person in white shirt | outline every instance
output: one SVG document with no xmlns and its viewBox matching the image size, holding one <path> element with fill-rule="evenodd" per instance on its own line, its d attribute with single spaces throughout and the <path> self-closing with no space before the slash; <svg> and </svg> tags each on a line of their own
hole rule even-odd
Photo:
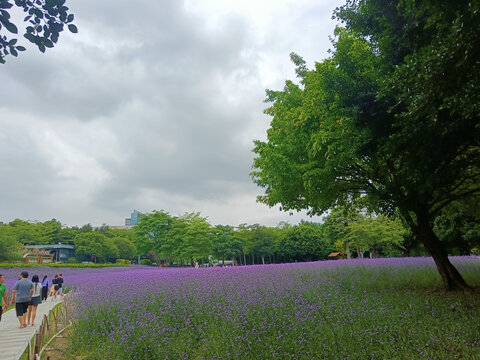
<svg viewBox="0 0 480 360">
<path fill-rule="evenodd" d="M 38 275 L 33 275 L 32 278 L 33 288 L 33 292 L 32 297 L 29 304 L 27 314 L 27 321 L 28 325 L 34 326 L 34 322 L 36 317 L 37 308 L 40 303 L 41 303 L 42 285 L 39 281 L 39 279 Z"/>
</svg>

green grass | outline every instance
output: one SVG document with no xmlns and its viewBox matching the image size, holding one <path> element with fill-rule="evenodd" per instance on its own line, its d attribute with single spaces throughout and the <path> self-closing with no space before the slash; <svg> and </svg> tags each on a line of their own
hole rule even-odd
<svg viewBox="0 0 480 360">
<path fill-rule="evenodd" d="M 458 292 L 444 293 L 438 271 L 427 261 L 405 260 L 405 264 L 386 261 L 354 262 L 328 266 L 262 266 L 220 270 L 191 271 L 182 269 L 165 272 L 141 270 L 124 273 L 119 281 L 112 280 L 108 288 L 87 286 L 81 295 L 89 305 L 78 304 L 81 315 L 75 327 L 75 350 L 87 359 L 107 357 L 111 359 L 253 359 L 473 359 L 480 359 L 480 293 L 466 294 Z M 466 259 L 458 266 L 470 284 L 478 287 L 480 283 L 480 262 Z M 94 281 L 103 283 L 104 279 L 99 275 Z"/>
</svg>

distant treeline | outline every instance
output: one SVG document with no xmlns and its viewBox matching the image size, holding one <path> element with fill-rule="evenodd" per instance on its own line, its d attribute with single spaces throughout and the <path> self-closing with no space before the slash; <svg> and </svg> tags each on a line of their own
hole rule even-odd
<svg viewBox="0 0 480 360">
<path fill-rule="evenodd" d="M 0 225 L 0 261 L 20 260 L 26 244 L 71 244 L 76 246 L 75 256 L 69 262 L 94 261 L 98 263 L 115 262 L 119 259 L 135 260 L 140 256 L 148 262 L 166 265 L 174 263 L 179 265 L 206 264 L 215 261 L 233 260 L 237 264 L 258 264 L 303 261 L 325 260 L 331 252 L 340 252 L 349 257 L 385 257 L 427 255 L 423 247 L 413 240 L 412 234 L 400 220 L 383 216 L 368 215 L 363 212 L 353 211 L 338 208 L 330 212 L 323 223 L 303 222 L 295 226 L 282 221 L 275 228 L 256 224 L 241 224 L 237 226 L 221 225 L 212 226 L 200 213 L 187 213 L 181 216 L 173 216 L 164 211 L 156 211 L 142 216 L 138 224 L 131 229 L 110 228 L 107 224 L 95 229 L 89 224 L 79 227 L 66 227 L 54 219 L 44 222 L 33 222 L 16 219 L 8 224 Z M 452 254 L 469 254 L 478 252 L 477 241 L 465 241 L 465 237 L 453 236 L 460 226 L 446 217 L 435 227 Z M 478 224 L 473 227 L 469 233 L 479 233 Z"/>
</svg>

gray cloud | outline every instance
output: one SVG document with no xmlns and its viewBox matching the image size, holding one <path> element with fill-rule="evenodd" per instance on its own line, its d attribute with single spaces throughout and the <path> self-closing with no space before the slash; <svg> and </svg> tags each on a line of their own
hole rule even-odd
<svg viewBox="0 0 480 360">
<path fill-rule="evenodd" d="M 293 67 L 288 64 L 288 53 L 293 50 L 309 57 L 317 41 L 327 42 L 334 26 L 324 5 L 312 3 L 304 8 L 296 7 L 281 19 L 272 20 L 266 28 L 259 29 L 254 20 L 239 13 L 222 14 L 215 28 L 210 25 L 204 15 L 186 10 L 182 2 L 172 0 L 160 2 L 101 1 L 86 0 L 69 4 L 76 17 L 79 34 L 63 33 L 57 46 L 42 55 L 32 46 L 16 60 L 11 58 L 0 69 L 0 123 L 1 127 L 0 164 L 4 175 L 0 180 L 1 193 L 0 220 L 9 221 L 16 217 L 43 220 L 54 217 L 69 224 L 100 223 L 120 224 L 133 208 L 143 211 L 163 209 L 174 214 L 185 211 L 203 211 L 215 223 L 265 222 L 271 224 L 292 218 L 255 203 L 255 195 L 262 192 L 252 184 L 249 174 L 253 156 L 251 152 L 253 138 L 263 138 L 269 119 L 263 115 L 264 88 L 274 86 L 280 87 L 286 77 L 292 77 Z"/>
</svg>

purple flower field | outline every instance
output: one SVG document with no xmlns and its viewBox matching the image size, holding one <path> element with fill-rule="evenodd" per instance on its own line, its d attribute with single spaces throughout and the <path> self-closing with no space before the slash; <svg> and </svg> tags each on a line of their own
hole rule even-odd
<svg viewBox="0 0 480 360">
<path fill-rule="evenodd" d="M 75 304 L 75 334 L 72 339 L 75 351 L 89 359 L 417 359 L 480 359 L 480 295 L 445 294 L 441 291 L 442 283 L 431 258 L 398 258 L 393 259 L 327 261 L 307 263 L 220 268 L 157 268 L 138 266 L 96 269 L 58 269 L 42 268 L 28 269 L 31 275 L 63 273 L 66 286 L 72 288 L 71 297 Z M 454 257 L 452 260 L 470 285 L 480 285 L 480 260 L 476 257 Z M 6 275 L 9 289 L 22 269 L 0 269 Z"/>
</svg>

